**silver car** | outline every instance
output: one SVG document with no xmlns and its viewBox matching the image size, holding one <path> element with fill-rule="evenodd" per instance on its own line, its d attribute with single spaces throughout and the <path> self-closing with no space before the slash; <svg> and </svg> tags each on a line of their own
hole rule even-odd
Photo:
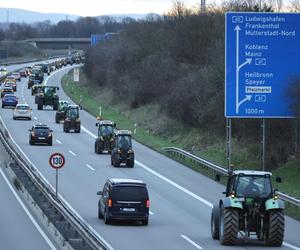
<svg viewBox="0 0 300 250">
<path fill-rule="evenodd" d="M 24 104 L 17 104 L 16 107 L 13 112 L 13 118 L 14 120 L 22 118 L 24 119 L 28 119 L 31 120 L 32 118 L 32 109 L 28 106 L 30 105 Z"/>
</svg>

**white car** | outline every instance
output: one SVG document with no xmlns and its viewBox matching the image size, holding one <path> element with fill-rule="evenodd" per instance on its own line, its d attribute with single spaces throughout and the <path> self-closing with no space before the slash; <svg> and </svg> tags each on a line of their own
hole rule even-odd
<svg viewBox="0 0 300 250">
<path fill-rule="evenodd" d="M 0 75 L 4 75 L 8 73 L 7 68 L 3 67 L 0 67 Z"/>
<path fill-rule="evenodd" d="M 24 104 L 17 104 L 16 107 L 13 112 L 13 118 L 14 120 L 22 118 L 25 119 L 31 120 L 32 118 L 32 109 L 28 106 L 30 105 Z"/>
</svg>

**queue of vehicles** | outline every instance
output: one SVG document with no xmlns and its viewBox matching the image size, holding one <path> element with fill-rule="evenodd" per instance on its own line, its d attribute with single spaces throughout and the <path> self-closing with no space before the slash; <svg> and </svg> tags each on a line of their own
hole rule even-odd
<svg viewBox="0 0 300 250">
<path fill-rule="evenodd" d="M 211 238 L 220 240 L 222 245 L 233 245 L 238 237 L 238 233 L 243 231 L 245 238 L 255 234 L 258 240 L 263 240 L 268 246 L 281 246 L 284 238 L 284 211 L 285 207 L 283 201 L 278 198 L 277 190 L 273 190 L 271 183 L 271 173 L 258 171 L 235 171 L 229 173 L 228 183 L 225 193 L 226 197 L 222 199 L 213 207 L 211 215 Z M 109 178 L 105 183 L 103 189 L 97 192 L 99 196 L 98 205 L 98 218 L 103 219 L 105 224 L 109 224 L 113 221 L 123 220 L 130 221 L 139 221 L 144 225 L 148 225 L 150 202 L 147 186 L 143 181 L 134 179 L 127 179 Z M 36 97 L 37 110 L 42 110 L 44 105 L 52 106 L 55 112 L 55 123 L 63 123 L 63 131 L 67 133 L 71 131 L 79 134 L 81 125 L 80 116 L 80 107 L 60 99 L 57 93 L 58 87 L 45 85 L 36 78 L 49 74 L 50 70 L 43 69 L 44 66 L 39 65 L 24 69 L 19 77 L 30 76 L 31 94 Z M 135 156 L 132 146 L 132 138 L 131 131 L 118 129 L 115 122 L 97 118 L 96 126 L 98 130 L 97 137 L 94 144 L 94 150 L 96 154 L 110 154 L 111 164 L 115 167 L 125 166 L 133 169 Z M 14 94 L 14 88 L 7 83 L 14 82 L 10 76 L 3 84 L 1 92 L 2 108 L 9 106 L 14 106 L 13 119 L 32 119 L 32 109 L 26 104 L 18 104 L 18 100 Z M 29 144 L 44 143 L 53 146 L 53 130 L 46 124 L 36 124 L 29 129 Z M 54 69 L 61 63 L 54 62 L 49 69 Z M 15 82 L 19 78 L 14 73 Z M 62 65 L 67 61 L 61 61 Z M 280 178 L 275 181 L 281 182 Z"/>
</svg>

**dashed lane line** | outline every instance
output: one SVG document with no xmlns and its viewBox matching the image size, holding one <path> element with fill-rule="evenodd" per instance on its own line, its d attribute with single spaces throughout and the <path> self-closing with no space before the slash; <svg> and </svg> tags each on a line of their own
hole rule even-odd
<svg viewBox="0 0 300 250">
<path fill-rule="evenodd" d="M 86 168 L 87 166 L 90 170 L 95 171 L 95 169 L 91 166 L 88 164 L 86 164 Z"/>
<path fill-rule="evenodd" d="M 74 156 L 76 156 L 76 155 L 73 151 L 69 150 L 68 152 Z"/>
</svg>

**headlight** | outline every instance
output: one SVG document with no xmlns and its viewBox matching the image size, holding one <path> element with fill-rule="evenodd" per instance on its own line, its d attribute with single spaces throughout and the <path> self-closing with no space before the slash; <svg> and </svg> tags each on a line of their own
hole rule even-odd
<svg viewBox="0 0 300 250">
<path fill-rule="evenodd" d="M 128 153 L 134 153 L 134 152 L 131 148 L 130 150 L 129 148 Z"/>
<path fill-rule="evenodd" d="M 50 132 L 48 135 L 48 137 L 52 137 L 52 133 Z"/>
<path fill-rule="evenodd" d="M 119 149 L 118 148 L 117 153 L 121 154 L 121 150 Z"/>
<path fill-rule="evenodd" d="M 100 140 L 103 141 L 104 141 L 103 137 L 101 135 Z"/>
<path fill-rule="evenodd" d="M 31 132 L 31 136 L 35 137 L 35 132 Z"/>
<path fill-rule="evenodd" d="M 80 118 L 77 118 L 76 121 L 79 122 L 80 122 Z"/>
</svg>

